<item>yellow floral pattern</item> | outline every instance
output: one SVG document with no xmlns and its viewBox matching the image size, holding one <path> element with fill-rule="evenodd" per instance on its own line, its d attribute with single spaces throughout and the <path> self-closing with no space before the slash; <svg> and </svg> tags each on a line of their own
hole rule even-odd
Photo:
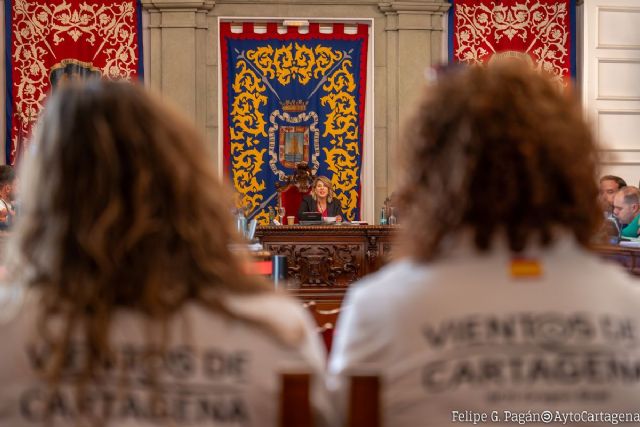
<svg viewBox="0 0 640 427">
<path fill-rule="evenodd" d="M 235 94 L 230 114 L 231 119 L 230 134 L 230 155 L 234 187 L 241 196 L 239 203 L 247 212 L 252 212 L 260 205 L 264 197 L 261 193 L 266 187 L 265 181 L 256 178 L 265 162 L 266 149 L 257 149 L 259 141 L 254 138 L 258 136 L 267 136 L 265 129 L 266 122 L 260 107 L 267 105 L 266 88 L 254 71 L 248 67 L 246 61 L 240 59 L 236 65 L 237 70 L 232 86 Z M 267 214 L 263 212 L 257 218 L 262 221 L 268 222 Z"/>
<path fill-rule="evenodd" d="M 358 204 L 358 192 L 360 171 L 357 160 L 360 156 L 358 138 L 359 133 L 356 85 L 353 74 L 349 70 L 352 64 L 350 60 L 344 60 L 337 71 L 328 77 L 328 81 L 322 88 L 327 94 L 321 98 L 321 104 L 329 106 L 330 111 L 324 122 L 325 129 L 322 136 L 331 136 L 331 148 L 323 148 L 326 157 L 327 169 L 334 173 L 331 179 L 337 196 L 341 203 L 346 217 L 350 220 L 354 220 Z"/>
<path fill-rule="evenodd" d="M 302 44 L 290 43 L 275 49 L 271 46 L 262 46 L 247 52 L 246 56 L 264 76 L 270 79 L 276 79 L 281 84 L 285 86 L 289 84 L 294 80 L 303 85 L 308 84 L 312 78 L 318 78 L 326 74 L 336 62 L 341 61 L 343 53 L 326 46 L 317 46 L 313 49 Z"/>
</svg>

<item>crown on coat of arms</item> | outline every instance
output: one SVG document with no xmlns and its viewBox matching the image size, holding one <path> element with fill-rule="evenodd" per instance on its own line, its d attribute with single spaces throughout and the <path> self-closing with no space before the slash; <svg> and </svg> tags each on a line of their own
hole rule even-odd
<svg viewBox="0 0 640 427">
<path fill-rule="evenodd" d="M 308 102 L 303 100 L 287 100 L 281 103 L 281 104 L 283 111 L 288 112 L 303 112 L 307 109 Z"/>
</svg>

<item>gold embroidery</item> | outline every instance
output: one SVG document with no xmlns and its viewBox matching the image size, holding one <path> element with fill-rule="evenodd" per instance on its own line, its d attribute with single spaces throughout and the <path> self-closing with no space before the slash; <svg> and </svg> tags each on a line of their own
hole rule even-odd
<svg viewBox="0 0 640 427">
<path fill-rule="evenodd" d="M 276 73 L 272 57 L 274 53 L 273 47 L 269 46 L 265 46 L 259 47 L 257 49 L 248 51 L 246 55 L 248 59 L 252 61 L 261 72 L 270 79 L 274 78 Z"/>
<path fill-rule="evenodd" d="M 264 76 L 270 79 L 276 78 L 281 85 L 286 86 L 294 79 L 303 85 L 308 84 L 312 77 L 316 79 L 324 75 L 332 68 L 334 64 L 342 59 L 342 52 L 336 51 L 329 47 L 323 46 L 317 46 L 313 49 L 303 44 L 296 43 L 284 45 L 276 49 L 269 45 L 247 51 L 246 56 Z"/>
<path fill-rule="evenodd" d="M 300 45 L 296 43 L 295 66 L 292 67 L 292 71 L 302 85 L 306 85 L 311 79 L 311 71 L 315 64 L 315 57 L 312 50 L 304 45 Z"/>
<path fill-rule="evenodd" d="M 274 63 L 276 71 L 276 75 L 278 80 L 281 84 L 285 86 L 289 84 L 291 80 L 292 69 L 293 62 L 292 49 L 292 45 L 288 44 L 276 49 L 274 57 Z"/>
<path fill-rule="evenodd" d="M 251 137 L 266 136 L 264 115 L 259 108 L 267 104 L 267 97 L 263 94 L 267 89 L 260 79 L 244 60 L 239 60 L 236 64 L 237 71 L 232 87 L 235 94 L 230 113 L 231 118 L 230 135 L 230 146 L 232 177 L 235 189 L 242 196 L 239 203 L 250 213 L 263 201 L 262 191 L 266 188 L 265 181 L 256 178 L 263 166 L 266 149 L 259 150 L 255 147 L 260 143 L 257 139 Z"/>
<path fill-rule="evenodd" d="M 316 67 L 314 71 L 314 78 L 324 75 L 328 72 L 335 63 L 341 60 L 343 56 L 342 52 L 334 50 L 328 47 L 320 45 L 315 48 L 316 62 Z"/>
<path fill-rule="evenodd" d="M 359 184 L 360 169 L 357 163 L 359 155 L 359 134 L 356 95 L 355 91 L 356 87 L 354 76 L 349 70 L 352 64 L 350 60 L 345 60 L 337 71 L 330 76 L 327 83 L 321 88 L 328 93 L 321 98 L 321 105 L 329 105 L 330 113 L 326 115 L 324 136 L 332 135 L 331 148 L 324 148 L 328 169 L 333 172 L 332 182 L 338 198 L 341 202 L 345 216 L 350 220 L 354 220 L 358 202 L 357 188 Z"/>
</svg>

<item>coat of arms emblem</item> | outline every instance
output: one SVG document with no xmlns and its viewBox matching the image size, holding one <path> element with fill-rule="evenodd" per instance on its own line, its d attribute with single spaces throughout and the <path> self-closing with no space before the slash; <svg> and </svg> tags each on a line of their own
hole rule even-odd
<svg viewBox="0 0 640 427">
<path fill-rule="evenodd" d="M 297 164 L 303 162 L 310 165 L 314 172 L 318 169 L 319 163 L 317 158 L 319 151 L 319 143 L 318 116 L 314 111 L 306 112 L 307 102 L 299 100 L 297 101 L 286 101 L 281 104 L 282 111 L 276 110 L 270 116 L 269 138 L 270 166 L 274 174 L 278 175 L 281 180 L 292 172 L 283 169 L 295 169 Z"/>
</svg>

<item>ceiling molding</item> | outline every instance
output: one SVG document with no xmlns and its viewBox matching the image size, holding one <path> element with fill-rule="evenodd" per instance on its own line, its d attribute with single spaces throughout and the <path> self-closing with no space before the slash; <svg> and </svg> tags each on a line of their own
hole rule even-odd
<svg viewBox="0 0 640 427">
<path fill-rule="evenodd" d="M 409 1 L 405 0 L 403 1 L 397 1 L 379 2 L 378 5 L 381 11 L 385 13 L 429 13 L 440 12 L 438 13 L 446 12 L 450 7 L 450 2 L 443 0 L 425 0 Z"/>
<path fill-rule="evenodd" d="M 196 11 L 205 10 L 207 11 L 213 9 L 216 3 L 216 0 L 142 0 L 142 7 L 146 9 L 169 10 L 189 10 Z"/>
</svg>

